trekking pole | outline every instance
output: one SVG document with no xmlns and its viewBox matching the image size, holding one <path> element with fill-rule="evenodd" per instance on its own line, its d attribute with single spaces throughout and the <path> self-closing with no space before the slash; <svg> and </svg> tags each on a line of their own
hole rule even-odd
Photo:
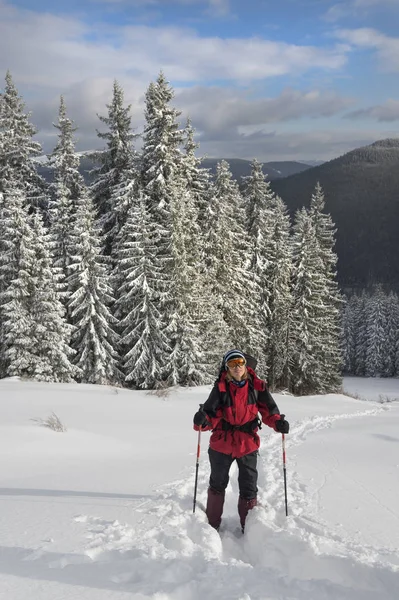
<svg viewBox="0 0 399 600">
<path fill-rule="evenodd" d="M 199 463 L 200 455 L 200 451 L 201 431 L 202 427 L 200 425 L 198 433 L 197 453 L 196 462 L 195 483 L 194 489 L 193 508 L 193 513 L 195 513 L 196 503 L 197 490 L 198 478 Z"/>
<path fill-rule="evenodd" d="M 285 434 L 282 434 L 282 441 L 283 461 L 283 466 L 284 482 L 285 502 L 285 513 L 287 517 L 288 515 L 288 508 L 287 491 L 287 487 L 286 466 L 286 457 L 285 438 Z"/>
</svg>

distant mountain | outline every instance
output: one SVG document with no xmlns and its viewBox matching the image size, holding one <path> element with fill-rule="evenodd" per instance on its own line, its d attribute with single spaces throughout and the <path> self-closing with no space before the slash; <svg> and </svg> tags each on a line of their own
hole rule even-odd
<svg viewBox="0 0 399 600">
<path fill-rule="evenodd" d="M 307 160 L 303 161 L 299 161 L 306 165 L 313 167 L 318 166 L 325 163 L 327 161 L 319 160 Z"/>
<path fill-rule="evenodd" d="M 375 282 L 381 282 L 393 287 L 399 287 L 399 139 L 385 139 L 355 150 L 321 165 L 283 179 L 277 179 L 272 182 L 273 190 L 280 195 L 287 205 L 292 215 L 303 205 L 308 206 L 316 183 L 318 180 L 325 191 L 326 209 L 332 216 L 337 228 L 338 278 L 343 286 L 364 287 Z"/>
<path fill-rule="evenodd" d="M 267 175 L 269 180 L 285 177 L 309 169 L 311 165 L 293 161 L 279 161 L 275 162 L 266 162 L 263 166 L 263 172 Z M 234 178 L 240 181 L 241 177 L 250 175 L 251 169 L 251 161 L 240 159 L 204 158 L 202 162 L 203 168 L 210 169 L 212 174 L 216 174 L 216 166 L 219 161 L 226 160 L 229 164 Z M 81 153 L 80 171 L 88 183 L 90 180 L 89 172 L 93 169 L 94 165 L 93 161 L 87 156 L 87 153 Z M 47 181 L 51 181 L 52 177 L 52 173 L 46 164 L 45 157 L 40 157 L 37 161 L 38 165 L 38 171 Z"/>
<path fill-rule="evenodd" d="M 90 183 L 90 171 L 95 167 L 94 163 L 84 152 L 80 154 L 80 163 L 79 170 L 85 179 L 86 183 Z M 41 156 L 35 159 L 35 161 L 37 164 L 37 170 L 40 175 L 47 181 L 51 182 L 53 178 L 53 171 L 49 168 L 47 164 L 47 160 L 46 156 Z"/>
<path fill-rule="evenodd" d="M 286 177 L 309 169 L 311 166 L 300 162 L 292 161 L 273 161 L 263 163 L 263 171 L 270 181 L 276 179 Z M 210 169 L 214 175 L 216 172 L 216 164 L 222 160 L 228 161 L 233 177 L 239 181 L 241 177 L 250 175 L 251 169 L 251 161 L 233 158 L 229 159 L 230 158 L 204 158 L 201 165 L 205 168 Z"/>
</svg>

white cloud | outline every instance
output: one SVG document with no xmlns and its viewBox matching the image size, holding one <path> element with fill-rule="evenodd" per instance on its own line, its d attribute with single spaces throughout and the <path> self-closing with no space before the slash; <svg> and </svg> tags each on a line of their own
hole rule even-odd
<svg viewBox="0 0 399 600">
<path fill-rule="evenodd" d="M 377 105 L 351 112 L 346 115 L 346 118 L 351 119 L 358 119 L 369 118 L 374 119 L 380 122 L 391 122 L 399 120 L 399 100 L 390 99 L 381 105 Z"/>
<path fill-rule="evenodd" d="M 177 92 L 177 104 L 191 117 L 197 128 L 201 130 L 207 138 L 226 135 L 226 132 L 253 130 L 267 124 L 297 120 L 303 118 L 313 118 L 333 116 L 354 103 L 353 98 L 343 97 L 332 91 L 326 91 L 312 90 L 305 92 L 287 88 L 276 98 L 251 98 L 247 93 L 231 88 L 215 87 L 195 87 Z"/>
<path fill-rule="evenodd" d="M 389 8 L 398 8 L 398 0 L 346 0 L 330 6 L 325 16 L 325 20 L 335 22 L 347 17 L 363 15 L 368 13 L 374 9 L 381 9 L 382 7 Z"/>
<path fill-rule="evenodd" d="M 384 70 L 396 71 L 399 70 L 399 38 L 390 37 L 372 28 L 361 28 L 357 29 L 346 29 L 338 30 L 335 34 L 339 39 L 348 43 L 355 47 L 374 49 L 377 53 L 381 65 Z"/>
<path fill-rule="evenodd" d="M 140 131 L 143 124 L 143 96 L 149 82 L 155 78 L 161 68 L 172 82 L 185 85 L 177 89 L 176 104 L 186 115 L 190 113 L 195 127 L 201 132 L 202 142 L 201 151 L 216 156 L 228 156 L 233 148 L 236 156 L 271 160 L 273 156 L 292 158 L 308 157 L 323 158 L 336 153 L 341 140 L 339 131 L 329 134 L 277 134 L 269 129 L 271 123 L 281 123 L 306 118 L 331 116 L 348 107 L 352 100 L 331 92 L 312 90 L 306 92 L 287 89 L 277 98 L 254 98 L 234 85 L 245 84 L 250 91 L 253 84 L 277 76 L 302 74 L 314 70 L 337 72 L 345 65 L 348 48 L 341 43 L 330 48 L 296 45 L 257 38 L 241 39 L 202 38 L 192 30 L 164 27 L 86 25 L 77 19 L 18 9 L 0 0 L 0 72 L 10 68 L 19 89 L 33 113 L 33 120 L 41 130 L 40 137 L 48 151 L 53 147 L 55 131 L 50 122 L 56 120 L 60 93 L 65 95 L 68 111 L 78 126 L 79 149 L 98 147 L 95 128 L 103 129 L 95 113 L 104 114 L 106 102 L 110 100 L 113 78 L 118 79 L 124 88 L 126 101 L 132 103 L 133 125 Z M 206 87 L 211 81 L 225 80 L 230 87 Z M 350 139 L 342 144 L 343 150 L 351 145 Z M 374 141 L 366 136 L 361 142 Z"/>
<path fill-rule="evenodd" d="M 244 83 L 279 75 L 303 73 L 313 69 L 334 70 L 340 69 L 346 62 L 345 48 L 339 46 L 325 49 L 313 46 L 301 46 L 257 38 L 243 39 L 224 39 L 216 37 L 201 37 L 191 30 L 166 27 L 127 26 L 118 28 L 108 25 L 87 26 L 75 19 L 17 9 L 3 3 L 0 6 L 0 69 L 10 68 L 18 80 L 26 84 L 48 86 L 61 89 L 88 78 L 119 77 L 128 74 L 141 80 L 149 80 L 162 68 L 173 81 L 208 81 L 224 79 Z"/>
<path fill-rule="evenodd" d="M 380 7 L 384 5 L 389 6 L 398 7 L 398 0 L 354 0 L 354 6 L 360 8 L 376 7 Z"/>
<path fill-rule="evenodd" d="M 208 12 L 221 16 L 229 13 L 230 9 L 230 0 L 169 0 L 169 4 L 188 5 L 198 5 Z M 136 7 L 146 7 L 161 6 L 165 4 L 165 0 L 89 0 L 93 3 L 109 4 L 113 5 L 118 4 L 123 4 Z"/>
<path fill-rule="evenodd" d="M 363 130 L 353 129 L 311 130 L 304 132 L 280 132 L 270 129 L 266 131 L 257 131 L 249 135 L 237 134 L 231 135 L 228 139 L 212 140 L 204 140 L 201 144 L 201 152 L 211 157 L 242 158 L 249 160 L 256 158 L 261 161 L 286 160 L 329 160 L 356 148 L 370 144 L 379 139 L 390 137 L 397 137 L 397 130 L 387 131 L 383 133 L 377 129 Z"/>
</svg>

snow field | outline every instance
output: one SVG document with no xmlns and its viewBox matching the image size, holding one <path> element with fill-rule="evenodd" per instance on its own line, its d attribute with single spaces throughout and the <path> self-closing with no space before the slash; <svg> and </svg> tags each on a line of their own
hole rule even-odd
<svg viewBox="0 0 399 600">
<path fill-rule="evenodd" d="M 210 528 L 200 507 L 192 514 L 192 506 L 197 435 L 191 428 L 192 416 L 208 389 L 176 390 L 166 400 L 146 393 L 75 385 L 49 385 L 5 380 L 0 383 L 0 450 L 4 460 L 0 477 L 0 597 L 15 600 L 30 597 L 40 600 L 70 599 L 199 600 L 204 598 L 226 600 L 395 600 L 399 589 L 399 519 L 394 498 L 399 488 L 396 450 L 399 403 L 366 402 L 339 395 L 299 398 L 275 395 L 278 405 L 293 427 L 287 439 L 288 519 L 285 515 L 280 436 L 264 426 L 259 461 L 259 506 L 249 514 L 245 536 L 237 535 L 237 473 L 234 464 L 227 493 L 221 535 Z M 209 472 L 206 452 L 209 434 L 202 434 L 198 492 L 198 504 L 205 504 Z M 29 418 L 45 416 L 53 409 L 68 427 L 67 433 L 56 433 L 29 422 Z"/>
</svg>

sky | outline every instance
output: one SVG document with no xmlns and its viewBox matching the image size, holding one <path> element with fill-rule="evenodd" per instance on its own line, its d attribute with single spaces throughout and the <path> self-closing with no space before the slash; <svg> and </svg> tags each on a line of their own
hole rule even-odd
<svg viewBox="0 0 399 600">
<path fill-rule="evenodd" d="M 0 597 L 9 600 L 204 600 L 394 600 L 399 588 L 399 474 L 398 470 L 399 380 L 345 378 L 343 388 L 347 394 L 303 397 L 275 394 L 275 399 L 292 426 L 286 437 L 288 512 L 285 516 L 281 435 L 263 426 L 259 459 L 259 506 L 249 513 L 244 536 L 240 533 L 237 509 L 237 466 L 232 465 L 220 534 L 208 525 L 203 510 L 209 476 L 207 449 L 210 433 L 201 433 L 196 512 L 192 510 L 198 434 L 192 429 L 192 416 L 211 388 L 173 389 L 164 397 L 144 392 L 93 385 L 36 383 L 15 378 L 0 380 Z M 67 430 L 61 434 L 40 425 L 54 411 Z"/>
<path fill-rule="evenodd" d="M 79 128 L 77 135 L 78 151 L 103 147 L 95 132 L 102 127 L 97 115 L 106 115 L 106 103 L 110 101 L 113 81 L 117 79 L 125 89 L 126 102 L 132 104 L 132 124 L 138 134 L 144 129 L 144 92 L 162 69 L 175 91 L 174 105 L 181 111 L 182 124 L 190 116 L 201 146 L 198 154 L 214 157 L 270 160 L 328 160 L 355 148 L 388 137 L 397 137 L 399 130 L 399 0 L 196 0 L 30 0 L 0 0 L 0 73 L 10 70 L 39 130 L 38 138 L 47 153 L 55 146 L 55 132 L 52 123 L 56 120 L 60 95 L 64 95 L 69 114 Z"/>
</svg>

